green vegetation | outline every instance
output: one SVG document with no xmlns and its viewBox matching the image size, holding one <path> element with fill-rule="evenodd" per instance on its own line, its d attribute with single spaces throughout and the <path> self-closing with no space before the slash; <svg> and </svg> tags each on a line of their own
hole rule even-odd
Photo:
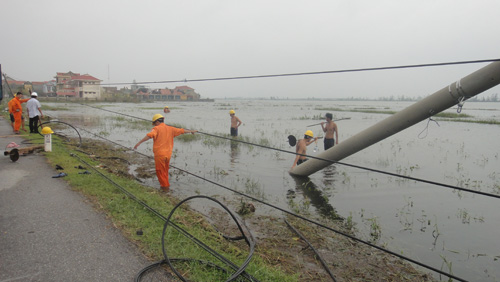
<svg viewBox="0 0 500 282">
<path fill-rule="evenodd" d="M 68 111 L 69 109 L 69 108 L 61 106 L 52 106 L 44 104 L 42 108 L 42 111 Z"/>
<path fill-rule="evenodd" d="M 474 123 L 485 124 L 500 125 L 500 121 L 490 120 L 474 120 L 472 115 L 465 114 L 461 113 L 455 113 L 442 112 L 433 116 L 441 119 L 440 120 L 450 121 L 455 122 Z M 315 110 L 327 111 L 338 112 L 356 112 L 378 114 L 393 114 L 397 113 L 396 111 L 384 110 L 376 110 L 373 108 L 360 108 L 352 109 L 330 108 L 315 108 Z M 314 116 L 310 117 L 306 116 L 298 118 L 298 119 L 303 120 L 307 119 L 320 120 L 325 118 L 320 115 L 318 116 Z"/>
<path fill-rule="evenodd" d="M 365 113 L 384 114 L 395 114 L 396 112 L 397 111 L 381 110 L 376 110 L 373 108 L 360 108 L 352 109 L 332 108 L 315 108 L 315 110 L 327 111 L 342 112 L 358 112 Z M 320 119 L 324 119 L 323 115 Z"/>
<path fill-rule="evenodd" d="M 452 113 L 446 112 L 442 112 L 435 115 L 434 116 L 434 117 L 449 118 L 469 118 L 473 117 L 473 116 L 466 114 Z"/>
<path fill-rule="evenodd" d="M 156 107 L 140 107 L 137 109 L 148 110 L 158 110 L 163 112 L 163 107 L 165 106 L 160 106 Z M 178 109 L 182 109 L 182 107 L 175 107 L 169 106 L 170 111 L 171 110 Z M 168 103 L 168 101 L 165 102 Z"/>
</svg>

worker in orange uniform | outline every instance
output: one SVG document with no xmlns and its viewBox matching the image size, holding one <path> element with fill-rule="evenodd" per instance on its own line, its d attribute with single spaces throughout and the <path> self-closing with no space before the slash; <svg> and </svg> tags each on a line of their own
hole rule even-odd
<svg viewBox="0 0 500 282">
<path fill-rule="evenodd" d="M 185 133 L 191 133 L 193 134 L 197 132 L 196 130 L 189 130 L 168 126 L 164 122 L 164 117 L 160 114 L 155 114 L 152 119 L 154 127 L 152 129 L 147 135 L 134 146 L 134 150 L 137 149 L 140 144 L 152 138 L 153 140 L 153 149 L 156 173 L 161 187 L 161 191 L 168 192 L 170 188 L 168 171 L 174 143 L 174 137 L 178 136 Z"/>
<path fill-rule="evenodd" d="M 21 124 L 24 131 L 24 123 L 22 113 L 22 108 L 21 104 L 26 102 L 31 99 L 21 99 L 23 98 L 23 94 L 21 92 L 17 92 L 15 97 L 10 101 L 9 102 L 9 109 L 12 113 L 14 118 L 14 132 L 15 134 L 19 134 L 19 130 L 21 127 Z"/>
</svg>

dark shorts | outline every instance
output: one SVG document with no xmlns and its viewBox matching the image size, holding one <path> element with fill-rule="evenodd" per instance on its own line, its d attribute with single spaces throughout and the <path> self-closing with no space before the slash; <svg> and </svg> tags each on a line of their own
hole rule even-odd
<svg viewBox="0 0 500 282">
<path fill-rule="evenodd" d="M 232 136 L 238 136 L 238 129 L 236 128 L 231 127 L 230 130 L 231 137 Z"/>
<path fill-rule="evenodd" d="M 15 121 L 14 117 L 12 113 L 10 113 L 10 118 L 11 122 L 15 122 Z"/>
<path fill-rule="evenodd" d="M 335 142 L 336 141 L 332 138 L 333 139 L 324 139 L 324 150 L 326 150 L 334 146 Z"/>
<path fill-rule="evenodd" d="M 300 159 L 297 161 L 297 165 L 299 165 L 307 161 L 309 159 L 305 158 L 307 159 Z"/>
</svg>

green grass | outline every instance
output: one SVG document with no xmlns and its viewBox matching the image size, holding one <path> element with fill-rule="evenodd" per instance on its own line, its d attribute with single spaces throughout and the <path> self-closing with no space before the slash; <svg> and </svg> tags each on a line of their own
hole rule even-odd
<svg viewBox="0 0 500 282">
<path fill-rule="evenodd" d="M 442 112 L 435 115 L 434 115 L 435 117 L 448 118 L 470 118 L 474 116 L 466 114 L 452 113 L 446 112 Z"/>
<path fill-rule="evenodd" d="M 127 238 L 136 243 L 144 254 L 155 261 L 163 258 L 161 239 L 164 224 L 163 220 L 129 197 L 116 185 L 118 185 L 161 214 L 166 217 L 179 200 L 142 185 L 129 179 L 117 176 L 102 168 L 97 168 L 99 162 L 75 150 L 75 148 L 62 142 L 59 137 L 53 136 L 53 151 L 43 153 L 47 158 L 49 163 L 54 166 L 57 164 L 63 167 L 68 175 L 63 178 L 72 188 L 92 200 L 96 208 L 104 212 L 108 217 L 122 232 Z M 248 255 L 248 249 L 245 244 L 228 242 L 210 225 L 206 222 L 204 216 L 190 210 L 183 205 L 174 212 L 173 222 L 218 252 L 237 265 L 241 265 Z M 185 257 L 209 261 L 220 264 L 218 260 L 173 228 L 168 228 L 166 234 L 169 257 Z M 254 255 L 246 271 L 261 281 L 297 281 L 297 275 L 284 274 L 278 266 L 269 265 L 258 255 Z M 209 281 L 225 281 L 229 275 L 222 273 L 218 270 L 195 263 L 179 263 L 177 267 L 193 281 Z M 86 167 L 92 174 L 78 174 L 79 170 L 74 167 L 79 165 Z M 43 143 L 43 138 L 39 136 L 29 136 L 33 143 Z M 97 171 L 109 178 L 112 182 L 101 176 Z M 142 230 L 143 235 L 137 235 L 137 230 Z M 229 268 L 222 263 L 222 267 Z"/>
<path fill-rule="evenodd" d="M 396 111 L 382 110 L 376 110 L 372 108 L 362 108 L 352 109 L 332 108 L 315 108 L 315 110 L 327 111 L 340 112 L 359 112 L 364 113 L 383 114 L 393 114 L 397 113 Z M 324 118 L 323 116 L 322 119 Z"/>
<path fill-rule="evenodd" d="M 164 106 L 159 106 L 157 107 L 139 107 L 139 109 L 150 110 L 158 110 L 162 112 L 163 112 L 163 110 Z M 182 109 L 182 107 L 173 107 L 169 106 L 169 109 L 172 110 L 178 109 Z M 165 103 L 168 104 L 167 100 Z"/>
<path fill-rule="evenodd" d="M 441 119 L 442 120 L 455 122 L 474 123 L 495 125 L 500 125 L 500 121 L 490 120 L 474 120 L 472 115 L 465 114 L 461 113 L 455 113 L 442 112 L 433 116 Z M 315 110 L 327 111 L 348 112 L 356 112 L 378 114 L 393 114 L 397 113 L 396 111 L 384 110 L 373 110 L 373 108 L 362 108 L 352 109 L 330 108 L 315 108 Z M 317 119 L 316 116 L 309 117 L 305 116 L 298 119 Z"/>
<path fill-rule="evenodd" d="M 60 106 L 52 106 L 44 104 L 42 106 L 42 111 L 66 111 L 70 110 L 69 108 Z"/>
</svg>

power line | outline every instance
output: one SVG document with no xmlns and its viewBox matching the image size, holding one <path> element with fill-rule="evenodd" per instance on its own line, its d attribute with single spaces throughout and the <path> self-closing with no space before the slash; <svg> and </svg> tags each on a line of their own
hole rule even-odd
<svg viewBox="0 0 500 282">
<path fill-rule="evenodd" d="M 375 169 L 356 165 L 350 164 L 343 162 L 326 159 L 308 155 L 304 154 L 298 154 L 295 152 L 253 143 L 237 139 L 225 137 L 203 132 L 198 130 L 198 133 L 213 137 L 241 143 L 282 152 L 290 154 L 304 156 L 313 159 L 315 159 L 327 162 L 331 164 L 338 164 L 351 167 L 369 171 L 387 175 L 397 177 L 403 178 L 415 181 L 434 185 L 458 190 L 500 199 L 500 195 L 488 193 L 456 186 L 428 180 L 409 176 L 402 175 L 390 172 Z M 81 103 L 75 103 L 74 103 L 109 112 L 116 114 L 146 121 L 151 121 L 146 119 L 122 113 L 96 107 Z"/>
<path fill-rule="evenodd" d="M 286 77 L 295 76 L 316 75 L 325 74 L 344 73 L 353 72 L 376 71 L 398 69 L 432 67 L 452 65 L 471 64 L 500 61 L 500 59 L 485 59 L 483 60 L 457 61 L 453 62 L 433 63 L 422 64 L 404 65 L 397 66 L 375 67 L 351 69 L 336 70 L 322 71 L 293 73 L 271 74 L 248 76 L 223 77 L 213 78 L 201 78 L 191 79 L 175 80 L 153 81 L 148 81 L 131 83 L 129 82 L 107 83 L 100 85 L 119 85 L 142 84 L 178 83 L 197 82 L 230 80 L 253 79 L 263 78 Z"/>
</svg>

